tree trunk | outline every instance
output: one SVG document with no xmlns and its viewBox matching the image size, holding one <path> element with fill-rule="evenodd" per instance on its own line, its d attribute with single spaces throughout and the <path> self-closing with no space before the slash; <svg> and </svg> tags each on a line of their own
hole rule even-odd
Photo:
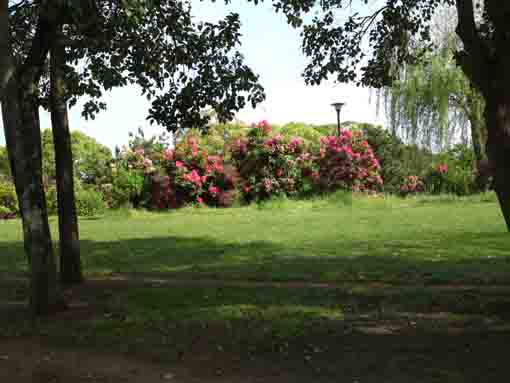
<svg viewBox="0 0 510 383">
<path fill-rule="evenodd" d="M 42 154 L 40 124 L 38 112 L 37 91 L 41 73 L 49 48 L 49 33 L 52 23 L 44 17 L 40 17 L 31 49 L 24 64 L 15 67 L 10 45 L 9 36 L 4 34 L 8 28 L 8 18 L 4 17 L 5 1 L 0 3 L 0 21 L 2 25 L 0 40 L 0 52 L 3 56 L 0 63 L 0 73 L 1 81 L 0 95 L 7 147 L 22 218 L 25 251 L 30 267 L 30 308 L 34 316 L 47 314 L 63 307 L 63 301 L 57 279 L 56 265 L 53 251 L 42 179 Z"/>
<path fill-rule="evenodd" d="M 505 221 L 508 229 L 510 232 L 510 95 L 501 94 L 501 89 L 494 89 L 490 97 L 487 98 L 486 116 L 486 120 L 488 128 L 488 149 L 489 159 L 494 179 L 494 185 Z"/>
<path fill-rule="evenodd" d="M 30 308 L 34 316 L 45 315 L 62 307 L 63 302 L 57 280 L 57 275 L 49 225 L 42 179 L 42 155 L 39 120 L 37 106 L 33 100 L 28 99 L 16 81 L 11 80 L 6 90 L 6 97 L 2 103 L 2 109 L 6 134 L 8 151 L 13 167 L 13 172 L 23 224 L 24 244 L 25 251 L 30 267 Z"/>
<path fill-rule="evenodd" d="M 483 119 L 483 113 L 470 113 L 471 137 L 475 159 L 476 167 L 476 179 L 475 181 L 478 191 L 487 191 L 489 187 L 491 174 L 487 156 L 487 130 L 485 122 Z"/>
<path fill-rule="evenodd" d="M 65 49 L 60 42 L 60 32 L 52 43 L 50 52 L 51 56 L 51 86 L 50 107 L 53 137 L 55 152 L 58 207 L 60 251 L 60 279 L 62 283 L 67 285 L 83 283 L 83 279 L 80 254 L 79 232 L 75 201 L 73 170 L 73 158 L 67 108 L 63 69 L 65 62 Z"/>
</svg>

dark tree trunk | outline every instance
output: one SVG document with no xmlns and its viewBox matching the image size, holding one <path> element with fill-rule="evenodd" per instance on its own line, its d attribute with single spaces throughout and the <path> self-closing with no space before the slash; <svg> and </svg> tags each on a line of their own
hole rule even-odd
<svg viewBox="0 0 510 383">
<path fill-rule="evenodd" d="M 0 49 L 3 56 L 0 71 L 2 78 L 0 93 L 6 141 L 22 218 L 25 251 L 30 267 L 30 307 L 34 316 L 47 314 L 63 307 L 63 300 L 59 287 L 47 213 L 42 176 L 42 158 L 41 137 L 37 95 L 39 81 L 49 48 L 50 32 L 54 23 L 41 12 L 31 49 L 24 63 L 15 67 L 10 48 L 8 34 L 0 36 Z M 5 1 L 2 0 L 0 12 L 3 34 L 8 27 L 5 22 Z M 4 77 L 6 66 L 10 75 Z"/>
<path fill-rule="evenodd" d="M 475 181 L 478 191 L 487 191 L 490 185 L 490 180 L 491 174 L 487 156 L 487 130 L 485 122 L 483 118 L 483 114 L 481 111 L 480 114 L 474 113 L 470 116 L 471 134 L 472 142 L 476 165 L 476 179 Z"/>
<path fill-rule="evenodd" d="M 8 150 L 13 168 L 13 172 L 23 224 L 24 244 L 26 254 L 30 267 L 30 305 L 33 316 L 44 315 L 61 308 L 63 303 L 57 280 L 57 275 L 48 219 L 42 177 L 42 155 L 40 129 L 37 106 L 35 102 L 23 90 L 16 81 L 11 81 L 7 88 L 7 93 L 2 105 Z"/>
<path fill-rule="evenodd" d="M 508 96 L 501 94 L 500 90 L 494 88 L 492 96 L 487 98 L 486 119 L 488 127 L 488 149 L 489 159 L 494 179 L 494 186 L 509 232 L 510 230 L 510 88 Z"/>
<path fill-rule="evenodd" d="M 60 279 L 62 283 L 67 285 L 83 283 L 83 279 L 80 254 L 79 232 L 75 201 L 73 170 L 73 159 L 66 98 L 63 69 L 65 64 L 65 49 L 60 42 L 60 32 L 52 43 L 50 52 L 51 56 L 51 87 L 50 106 L 55 155 L 58 204 L 60 250 Z"/>
</svg>

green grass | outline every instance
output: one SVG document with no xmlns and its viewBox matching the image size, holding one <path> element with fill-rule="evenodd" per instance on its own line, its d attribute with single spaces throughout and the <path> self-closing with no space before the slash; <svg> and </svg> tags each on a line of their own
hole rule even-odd
<svg viewBox="0 0 510 383">
<path fill-rule="evenodd" d="M 83 219 L 80 224 L 84 267 L 88 274 L 137 273 L 165 273 L 167 277 L 271 281 L 312 281 L 316 282 L 379 281 L 402 284 L 439 283 L 510 284 L 509 236 L 506 231 L 497 203 L 458 199 L 357 199 L 335 198 L 308 201 L 272 201 L 263 205 L 231 209 L 184 209 L 173 213 L 116 212 L 99 219 Z M 22 250 L 20 222 L 0 222 L 0 272 L 12 273 L 26 268 Z M 57 223 L 52 219 L 54 230 Z"/>
<path fill-rule="evenodd" d="M 412 330 L 427 334 L 415 344 L 435 339 L 441 343 L 453 328 L 472 329 L 477 334 L 506 326 L 510 315 L 510 239 L 494 197 L 490 195 L 467 198 L 446 196 L 402 199 L 396 198 L 357 198 L 339 193 L 334 196 L 305 201 L 276 200 L 259 205 L 229 209 L 186 209 L 169 213 L 152 213 L 137 211 L 117 211 L 96 219 L 82 219 L 80 223 L 83 261 L 88 277 L 101 280 L 86 288 L 86 298 L 94 297 L 94 315 L 86 320 L 45 320 L 34 323 L 0 316 L 0 336 L 36 337 L 50 343 L 76 347 L 91 347 L 131 353 L 161 360 L 179 360 L 184 355 L 208 355 L 217 362 L 218 355 L 248 359 L 265 355 L 292 360 L 298 365 L 304 356 L 318 358 L 321 368 L 326 368 L 332 356 L 342 354 L 342 347 L 358 347 L 359 338 L 347 338 L 352 331 L 366 344 L 372 341 L 375 361 L 386 351 L 386 341 L 363 333 L 367 329 L 376 331 L 389 324 L 405 334 Z M 0 284 L 0 301 L 18 301 L 26 298 L 26 286 L 6 278 L 26 271 L 22 248 L 20 222 L 0 222 L 0 272 L 7 280 Z M 405 381 L 429 381 L 427 373 L 417 367 Z M 394 368 L 404 371 L 407 361 L 403 358 Z M 110 281 L 118 273 L 128 280 Z M 407 335 L 399 335 L 402 342 L 408 342 Z"/>
</svg>

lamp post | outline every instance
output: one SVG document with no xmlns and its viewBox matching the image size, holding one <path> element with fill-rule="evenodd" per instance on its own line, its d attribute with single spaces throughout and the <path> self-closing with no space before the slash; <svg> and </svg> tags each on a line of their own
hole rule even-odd
<svg viewBox="0 0 510 383">
<path fill-rule="evenodd" d="M 337 113 L 337 133 L 339 137 L 340 135 L 341 128 L 340 117 L 340 113 L 345 103 L 339 102 L 335 103 L 332 104 L 332 105 L 335 109 Z"/>
</svg>

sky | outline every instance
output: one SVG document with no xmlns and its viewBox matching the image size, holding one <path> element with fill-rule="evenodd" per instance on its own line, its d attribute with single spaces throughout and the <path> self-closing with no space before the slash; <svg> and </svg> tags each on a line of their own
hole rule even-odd
<svg viewBox="0 0 510 383">
<path fill-rule="evenodd" d="M 346 105 L 342 111 L 342 121 L 355 121 L 385 124 L 384 117 L 377 112 L 375 99 L 369 89 L 343 84 L 326 83 L 315 87 L 306 86 L 301 75 L 307 61 L 301 51 L 301 39 L 298 31 L 291 28 L 281 14 L 277 14 L 272 10 L 270 2 L 263 3 L 256 6 L 246 1 L 238 1 L 233 4 L 225 5 L 221 2 L 205 2 L 193 0 L 193 13 L 198 21 L 216 21 L 230 12 L 237 12 L 241 15 L 242 28 L 241 51 L 244 55 L 246 62 L 260 77 L 260 81 L 266 91 L 266 101 L 253 110 L 250 106 L 238 113 L 237 118 L 248 123 L 266 120 L 278 124 L 290 122 L 302 122 L 319 124 L 336 123 L 336 113 L 330 104 L 344 101 Z M 129 138 L 128 133 L 136 131 L 140 127 L 149 135 L 162 133 L 165 129 L 160 126 L 151 126 L 146 120 L 149 104 L 136 86 L 117 89 L 107 93 L 104 100 L 108 106 L 107 110 L 100 113 L 95 120 L 87 121 L 81 115 L 80 104 L 70 110 L 70 124 L 72 130 L 79 130 L 93 137 L 101 143 L 112 148 L 126 144 Z M 41 110 L 41 129 L 51 127 L 49 115 Z M 0 144 L 4 144 L 3 126 L 0 119 Z"/>
</svg>

